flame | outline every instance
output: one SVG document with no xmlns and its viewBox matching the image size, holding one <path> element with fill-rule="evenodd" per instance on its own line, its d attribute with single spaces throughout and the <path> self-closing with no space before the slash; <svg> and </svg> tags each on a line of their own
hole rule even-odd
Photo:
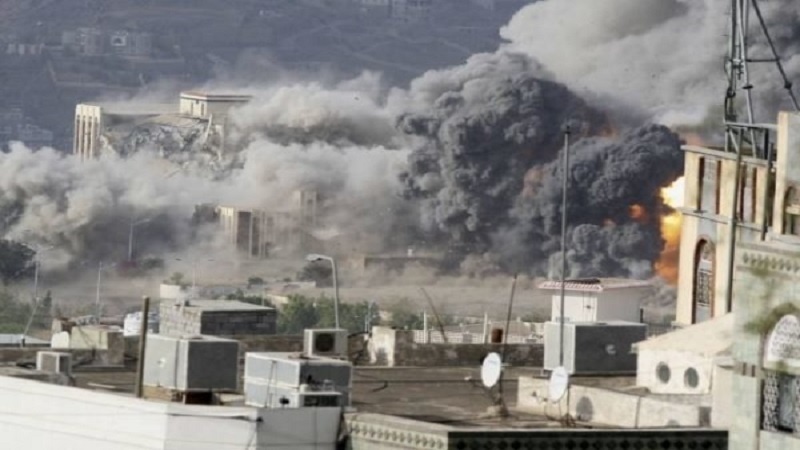
<svg viewBox="0 0 800 450">
<path fill-rule="evenodd" d="M 638 204 L 634 204 L 629 207 L 629 215 L 632 220 L 642 223 L 647 221 L 648 217 L 647 212 L 644 207 Z"/>
<path fill-rule="evenodd" d="M 682 217 L 678 211 L 672 211 L 671 213 L 663 216 L 660 227 L 662 236 L 665 241 L 665 245 L 658 260 L 655 265 L 656 272 L 669 283 L 675 285 L 678 280 L 678 269 L 681 223 Z M 682 176 L 670 185 L 661 189 L 660 195 L 665 204 L 673 208 L 677 208 L 683 206 L 685 180 Z"/>
</svg>

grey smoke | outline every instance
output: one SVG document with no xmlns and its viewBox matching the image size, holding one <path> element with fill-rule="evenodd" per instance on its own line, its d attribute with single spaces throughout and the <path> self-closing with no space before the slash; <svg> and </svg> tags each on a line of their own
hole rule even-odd
<svg viewBox="0 0 800 450">
<path fill-rule="evenodd" d="M 523 52 L 540 61 L 559 80 L 583 95 L 596 96 L 622 103 L 627 108 L 635 108 L 652 120 L 669 125 L 696 124 L 722 103 L 726 86 L 723 61 L 727 47 L 730 2 L 711 0 L 547 0 L 534 3 L 520 10 L 500 33 L 508 41 L 507 50 Z M 791 79 L 800 82 L 800 60 L 798 32 L 798 10 L 796 0 L 760 0 L 766 20 L 777 43 Z M 774 121 L 776 107 L 787 106 L 782 84 L 774 65 L 753 64 L 751 74 L 760 111 L 757 121 Z M 751 57 L 771 57 L 752 14 L 750 40 L 754 46 Z"/>
<path fill-rule="evenodd" d="M 441 232 L 456 257 L 487 251 L 490 246 L 490 234 L 507 223 L 514 199 L 522 192 L 524 174 L 532 165 L 550 161 L 562 142 L 561 128 L 568 120 L 572 122 L 578 136 L 596 134 L 605 124 L 603 115 L 592 109 L 562 85 L 535 77 L 536 65 L 523 55 L 499 54 L 473 58 L 469 62 L 481 67 L 514 68 L 508 71 L 470 71 L 470 65 L 436 73 L 439 83 L 429 82 L 424 86 L 433 86 L 422 93 L 413 90 L 424 84 L 412 85 L 412 96 L 430 102 L 423 112 L 400 115 L 399 126 L 404 132 L 420 139 L 410 155 L 408 171 L 403 176 L 406 196 L 419 200 L 423 227 L 434 234 Z"/>
<path fill-rule="evenodd" d="M 660 189 L 675 180 L 683 171 L 683 157 L 678 136 L 664 126 L 648 125 L 625 133 L 619 138 L 587 138 L 576 143 L 571 149 L 567 214 L 568 220 L 568 276 L 628 276 L 643 278 L 652 275 L 652 263 L 657 260 L 664 244 L 660 234 L 660 218 L 670 210 L 659 196 Z M 529 176 L 524 195 L 519 198 L 511 215 L 511 225 L 500 229 L 494 236 L 495 249 L 514 270 L 526 270 L 553 275 L 560 272 L 560 242 L 562 179 L 564 175 L 563 161 L 560 157 L 547 165 L 533 169 L 534 176 Z M 631 205 L 639 205 L 647 214 L 642 217 L 632 217 Z"/>
</svg>

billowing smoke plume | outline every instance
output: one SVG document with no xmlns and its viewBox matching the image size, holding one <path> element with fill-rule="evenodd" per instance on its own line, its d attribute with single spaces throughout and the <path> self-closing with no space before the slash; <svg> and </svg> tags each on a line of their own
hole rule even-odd
<svg viewBox="0 0 800 450">
<path fill-rule="evenodd" d="M 659 195 L 659 190 L 679 176 L 683 168 L 683 157 L 677 136 L 663 126 L 649 125 L 627 132 L 619 138 L 590 138 L 579 141 L 571 150 L 567 214 L 568 226 L 568 276 L 621 276 L 646 277 L 652 275 L 652 262 L 656 260 L 664 247 L 660 233 L 660 219 L 667 209 Z M 560 271 L 560 255 L 562 181 L 564 176 L 563 158 L 559 156 L 558 160 L 543 166 L 533 168 L 527 177 L 525 191 L 511 213 L 512 225 L 502 229 L 494 235 L 495 248 L 514 269 L 542 273 Z"/>
<path fill-rule="evenodd" d="M 509 41 L 507 49 L 523 52 L 537 59 L 560 80 L 582 95 L 602 96 L 604 102 L 614 102 L 625 108 L 636 108 L 654 120 L 670 125 L 696 124 L 713 109 L 721 122 L 721 107 L 726 87 L 723 63 L 727 46 L 730 2 L 713 0 L 546 0 L 534 3 L 520 10 L 500 34 Z M 791 79 L 796 81 L 800 72 L 800 31 L 797 26 L 799 10 L 795 0 L 760 0 L 760 5 Z M 774 65 L 752 64 L 751 74 L 761 115 L 756 120 L 767 121 L 774 120 L 777 105 L 787 106 L 783 84 Z M 764 58 L 772 56 L 759 28 L 755 13 L 751 13 L 751 57 Z"/>
<path fill-rule="evenodd" d="M 563 85 L 533 77 L 535 66 L 523 55 L 502 54 L 475 57 L 465 66 L 428 75 L 428 79 L 412 86 L 412 95 L 428 99 L 430 105 L 421 113 L 401 115 L 399 119 L 401 129 L 408 134 L 421 138 L 409 158 L 408 172 L 404 176 L 407 197 L 420 199 L 422 225 L 428 230 L 442 232 L 456 256 L 487 251 L 490 246 L 490 234 L 507 223 L 514 200 L 522 191 L 524 174 L 532 165 L 550 161 L 562 143 L 562 127 L 568 120 L 573 122 L 578 136 L 596 134 L 603 126 L 603 116 L 590 108 Z M 492 69 L 493 73 L 472 69 L 471 64 Z"/>
<path fill-rule="evenodd" d="M 280 212 L 295 189 L 313 189 L 321 194 L 320 233 L 340 243 L 342 251 L 389 251 L 412 245 L 446 253 L 476 273 L 489 273 L 494 268 L 546 275 L 559 259 L 562 127 L 569 122 L 573 130 L 569 228 L 571 275 L 649 276 L 663 245 L 658 226 L 665 209 L 658 191 L 675 179 L 682 169 L 678 138 L 666 128 L 654 125 L 621 132 L 607 117 L 637 117 L 637 126 L 653 118 L 677 124 L 705 117 L 708 106 L 720 103 L 724 89 L 722 66 L 724 15 L 714 1 L 611 0 L 600 5 L 588 0 L 545 0 L 524 8 L 501 33 L 511 42 L 493 54 L 475 55 L 458 67 L 428 72 L 412 82 L 408 89 L 385 89 L 374 73 L 338 84 L 297 82 L 247 89 L 254 101 L 230 113 L 225 149 L 207 172 L 208 160 L 194 157 L 194 151 L 179 151 L 162 170 L 164 147 L 142 144 L 124 160 L 114 156 L 84 163 L 46 151 L 35 153 L 20 148 L 0 157 L 0 170 L 13 175 L 0 183 L 0 212 L 5 213 L 7 235 L 58 245 L 71 259 L 124 252 L 129 222 L 139 217 L 157 217 L 142 238 L 180 246 L 188 241 L 187 222 L 195 203 L 221 203 Z M 778 33 L 781 40 L 792 40 L 792 27 Z M 764 6 L 773 21 L 777 10 Z"/>
</svg>

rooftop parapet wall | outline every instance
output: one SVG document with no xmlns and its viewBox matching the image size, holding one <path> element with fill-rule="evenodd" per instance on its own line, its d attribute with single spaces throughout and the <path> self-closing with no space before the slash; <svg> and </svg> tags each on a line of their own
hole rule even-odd
<svg viewBox="0 0 800 450">
<path fill-rule="evenodd" d="M 379 365 L 392 367 L 397 366 L 479 366 L 486 355 L 491 352 L 502 352 L 503 344 L 463 343 L 416 343 L 414 337 L 414 331 L 408 330 L 396 330 L 386 327 L 373 327 L 372 335 L 368 343 L 369 363 L 375 365 Z M 543 345 L 535 342 L 530 344 L 508 344 L 506 350 L 506 362 L 513 365 L 541 367 L 543 360 Z"/>
</svg>

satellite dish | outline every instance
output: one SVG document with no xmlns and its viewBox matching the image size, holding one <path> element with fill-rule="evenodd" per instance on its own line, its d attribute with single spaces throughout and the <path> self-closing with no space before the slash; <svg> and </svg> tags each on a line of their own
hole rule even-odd
<svg viewBox="0 0 800 450">
<path fill-rule="evenodd" d="M 500 378 L 502 369 L 502 361 L 500 356 L 498 353 L 492 352 L 487 355 L 484 360 L 481 369 L 481 379 L 484 386 L 488 388 L 491 388 L 496 385 Z"/>
<path fill-rule="evenodd" d="M 560 401 L 566 393 L 569 385 L 569 375 L 566 369 L 562 366 L 553 370 L 549 380 L 549 388 L 548 392 L 550 401 L 554 403 Z"/>
</svg>

